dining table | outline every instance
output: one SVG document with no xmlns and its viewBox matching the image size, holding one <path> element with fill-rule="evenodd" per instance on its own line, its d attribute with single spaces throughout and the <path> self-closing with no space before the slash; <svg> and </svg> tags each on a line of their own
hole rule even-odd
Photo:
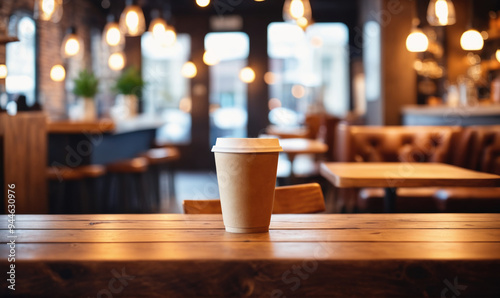
<svg viewBox="0 0 500 298">
<path fill-rule="evenodd" d="M 496 214 L 314 214 L 272 215 L 270 229 L 268 233 L 236 234 L 225 232 L 222 215 L 154 214 L 116 214 L 62 215 L 0 215 L 1 228 L 0 265 L 4 273 L 0 296 L 29 297 L 242 297 L 250 296 L 275 297 L 500 297 L 500 216 Z"/>
<path fill-rule="evenodd" d="M 304 154 L 310 154 L 315 156 L 315 159 L 319 155 L 326 153 L 328 150 L 328 146 L 323 142 L 319 140 L 310 139 L 302 138 L 288 138 L 284 139 L 280 139 L 279 141 L 282 148 L 287 157 L 290 162 L 291 168 L 290 174 L 291 178 L 294 178 L 294 162 L 297 155 Z"/>
<path fill-rule="evenodd" d="M 331 183 L 332 186 L 345 189 L 356 189 L 368 187 L 382 187 L 385 191 L 385 212 L 389 213 L 395 211 L 396 193 L 396 189 L 400 187 L 500 187 L 500 176 L 494 174 L 479 172 L 447 164 L 439 163 L 384 162 L 325 162 L 320 165 L 320 174 Z"/>
</svg>

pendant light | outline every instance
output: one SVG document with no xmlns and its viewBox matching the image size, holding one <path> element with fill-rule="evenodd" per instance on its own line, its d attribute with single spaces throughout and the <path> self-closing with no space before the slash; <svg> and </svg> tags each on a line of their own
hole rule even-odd
<svg viewBox="0 0 500 298">
<path fill-rule="evenodd" d="M 460 39 L 460 43 L 463 50 L 470 51 L 477 51 L 482 50 L 482 49 L 484 45 L 484 41 L 482 36 L 481 33 L 474 29 L 469 29 L 463 33 Z"/>
<path fill-rule="evenodd" d="M 120 30 L 119 24 L 114 21 L 113 15 L 108 15 L 107 23 L 103 30 L 102 41 L 103 46 L 108 47 L 111 51 L 109 52 L 115 52 L 115 51 L 123 49 L 125 41 L 124 37 Z"/>
<path fill-rule="evenodd" d="M 145 20 L 144 15 L 142 9 L 138 6 L 133 4 L 133 0 L 126 0 L 126 6 L 120 17 L 119 24 L 120 30 L 124 35 L 133 36 L 140 36 L 145 30 Z"/>
<path fill-rule="evenodd" d="M 470 1 L 470 10 L 469 29 L 465 31 L 462 35 L 460 39 L 460 44 L 463 50 L 470 51 L 477 51 L 482 50 L 482 49 L 484 45 L 484 41 L 482 36 L 480 32 L 472 28 L 473 16 L 474 16 L 473 11 L 473 3 L 474 2 Z"/>
<path fill-rule="evenodd" d="M 61 56 L 64 58 L 80 58 L 83 56 L 84 48 L 83 40 L 76 34 L 76 28 L 73 26 L 69 28 L 67 33 L 63 40 L 61 48 Z"/>
<path fill-rule="evenodd" d="M 160 17 L 158 11 L 155 11 L 151 14 L 155 15 L 152 20 L 150 24 L 149 29 L 152 35 L 154 40 L 162 47 L 168 47 L 174 45 L 176 41 L 177 35 L 174 27 L 167 24 L 167 23 L 164 19 Z"/>
<path fill-rule="evenodd" d="M 34 15 L 36 19 L 47 21 L 51 21 L 57 24 L 61 20 L 63 13 L 63 0 L 35 0 Z"/>
<path fill-rule="evenodd" d="M 428 7 L 427 12 L 427 20 L 431 26 L 441 26 L 452 25 L 456 23 L 455 9 L 453 4 L 451 0 L 431 0 Z"/>
<path fill-rule="evenodd" d="M 298 23 L 301 27 L 311 22 L 312 18 L 312 13 L 311 6 L 309 0 L 286 0 L 283 7 L 283 18 L 285 21 Z"/>
<path fill-rule="evenodd" d="M 412 32 L 409 34 L 406 40 L 406 47 L 408 51 L 413 52 L 423 52 L 427 51 L 429 45 L 429 41 L 427 37 L 423 32 L 418 26 L 420 22 L 418 18 L 414 18 L 412 22 L 413 26 Z"/>
<path fill-rule="evenodd" d="M 64 67 L 60 64 L 53 65 L 50 71 L 50 76 L 51 80 L 56 82 L 60 82 L 64 80 L 66 76 L 66 72 Z"/>
</svg>

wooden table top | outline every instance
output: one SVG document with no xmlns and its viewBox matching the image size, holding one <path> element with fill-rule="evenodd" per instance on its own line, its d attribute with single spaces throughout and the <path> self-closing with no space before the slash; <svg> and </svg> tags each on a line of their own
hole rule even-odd
<svg viewBox="0 0 500 298">
<path fill-rule="evenodd" d="M 59 296 L 70 292 L 73 297 L 98 296 L 111 289 L 120 289 L 120 297 L 208 296 L 335 296 L 422 296 L 437 297 L 447 286 L 446 280 L 466 286 L 463 295 L 499 295 L 500 289 L 500 214 L 355 214 L 273 215 L 269 233 L 253 234 L 233 234 L 225 232 L 221 215 L 144 214 L 140 215 L 17 215 L 13 235 L 7 231 L 7 215 L 0 216 L 2 243 L 8 243 L 15 235 L 16 295 Z M 8 268 L 9 245 L 1 245 L 0 249 L 2 268 Z M 0 295 L 13 292 L 5 286 L 0 289 Z"/>
<path fill-rule="evenodd" d="M 306 127 L 283 127 L 279 126 L 271 125 L 266 128 L 266 134 L 273 135 L 283 139 L 290 138 L 303 138 L 307 137 L 309 133 L 309 129 Z"/>
<path fill-rule="evenodd" d="M 287 153 L 302 154 L 319 154 L 324 153 L 328 151 L 328 145 L 327 145 L 320 141 L 310 139 L 300 138 L 289 138 L 287 139 L 280 139 L 279 142 L 283 149 L 283 152 Z"/>
<path fill-rule="evenodd" d="M 446 164 L 436 163 L 383 163 L 361 162 L 341 163 L 333 162 L 331 163 L 322 163 L 320 169 L 321 175 L 331 182 L 335 186 L 340 188 L 361 187 L 438 187 L 454 186 L 475 187 L 495 187 L 500 186 L 500 176 L 486 173 L 478 172 Z"/>
</svg>

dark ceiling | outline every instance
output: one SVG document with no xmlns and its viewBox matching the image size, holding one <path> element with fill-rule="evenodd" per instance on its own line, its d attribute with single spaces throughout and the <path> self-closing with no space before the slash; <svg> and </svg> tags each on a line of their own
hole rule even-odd
<svg viewBox="0 0 500 298">
<path fill-rule="evenodd" d="M 188 15 L 214 15 L 237 14 L 244 16 L 258 14 L 271 19 L 280 19 L 281 17 L 284 0 L 268 0 L 261 2 L 257 2 L 250 0 L 212 0 L 210 5 L 205 8 L 198 7 L 195 0 L 135 0 L 134 2 L 142 7 L 147 20 L 151 19 L 151 12 L 156 9 L 168 14 L 171 13 L 173 18 Z M 346 22 L 349 18 L 352 22 L 357 16 L 357 0 L 348 1 L 344 0 L 310 0 L 315 21 L 341 21 Z M 117 18 L 125 6 L 125 0 L 92 0 L 94 4 L 102 9 L 105 14 L 112 13 Z M 109 8 L 102 8 L 109 6 Z"/>
</svg>

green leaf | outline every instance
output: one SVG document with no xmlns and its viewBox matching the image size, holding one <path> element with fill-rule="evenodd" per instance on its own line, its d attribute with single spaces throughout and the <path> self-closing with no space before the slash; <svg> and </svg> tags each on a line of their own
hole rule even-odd
<svg viewBox="0 0 500 298">
<path fill-rule="evenodd" d="M 124 71 L 118 79 L 115 86 L 115 90 L 120 94 L 129 95 L 135 95 L 140 96 L 140 93 L 145 83 L 142 79 L 141 75 L 136 68 L 130 67 Z"/>
<path fill-rule="evenodd" d="M 86 70 L 81 71 L 76 79 L 74 79 L 74 86 L 73 93 L 78 96 L 89 98 L 93 98 L 97 94 L 99 82 L 98 78 L 96 78 L 94 74 L 85 69 Z"/>
</svg>

